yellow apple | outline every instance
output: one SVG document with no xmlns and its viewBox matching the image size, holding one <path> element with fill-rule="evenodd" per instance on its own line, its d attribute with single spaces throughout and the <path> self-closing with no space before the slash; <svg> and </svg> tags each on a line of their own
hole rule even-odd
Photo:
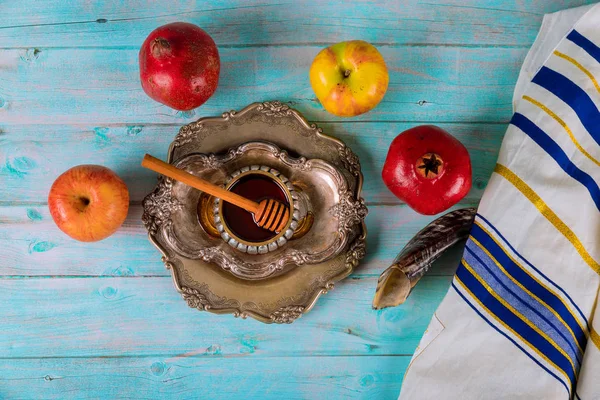
<svg viewBox="0 0 600 400">
<path fill-rule="evenodd" d="M 127 187 L 120 177 L 111 170 L 105 167 L 97 165 L 79 165 L 68 170 L 58 177 L 51 187 L 48 198 L 49 209 L 53 219 L 58 227 L 65 233 L 76 240 L 87 242 L 99 241 L 111 235 L 118 230 L 127 216 L 129 205 L 129 193 Z"/>
<path fill-rule="evenodd" d="M 382 100 L 387 90 L 389 81 L 388 71 L 383 57 L 375 47 L 365 41 L 355 40 L 335 44 L 318 53 L 311 66 L 309 74 L 311 85 L 318 99 L 327 111 L 338 116 L 355 116 L 371 110 Z"/>
</svg>

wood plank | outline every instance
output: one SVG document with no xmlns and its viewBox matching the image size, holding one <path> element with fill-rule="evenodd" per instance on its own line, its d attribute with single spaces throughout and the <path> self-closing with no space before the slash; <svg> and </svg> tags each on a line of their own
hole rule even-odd
<svg viewBox="0 0 600 400">
<path fill-rule="evenodd" d="M 103 278 L 0 279 L 0 314 L 3 318 L 0 333 L 0 358 L 45 357 L 97 357 L 131 355 L 193 354 L 199 357 L 209 357 L 218 351 L 224 356 L 285 356 L 412 355 L 434 311 L 448 289 L 451 278 L 428 276 L 421 280 L 405 304 L 399 307 L 377 310 L 371 309 L 371 301 L 378 278 L 347 279 L 318 301 L 313 310 L 291 325 L 266 325 L 256 321 L 236 319 L 232 316 L 215 315 L 189 308 L 173 287 L 171 279 L 166 277 L 147 278 Z"/>
<path fill-rule="evenodd" d="M 132 201 L 139 202 L 156 186 L 156 174 L 140 167 L 140 162 L 146 152 L 165 160 L 168 147 L 179 129 L 178 125 L 76 125 L 72 126 L 40 125 L 9 125 L 1 128 L 3 132 L 0 138 L 0 198 L 3 203 L 24 202 L 44 202 L 54 179 L 69 168 L 78 164 L 101 164 L 113 169 L 124 179 L 129 188 Z M 380 174 L 390 144 L 397 134 L 419 123 L 371 123 L 345 122 L 319 124 L 326 132 L 343 140 L 360 156 L 365 182 L 363 195 L 368 203 L 400 204 L 399 200 L 385 187 Z M 438 124 L 465 144 L 471 154 L 473 169 L 473 188 L 467 198 L 468 202 L 479 200 L 492 172 L 506 127 L 502 124 Z M 73 155 L 65 158 L 65 154 Z"/>
<path fill-rule="evenodd" d="M 94 2 L 83 4 L 74 1 L 46 2 L 42 5 L 34 0 L 17 1 L 0 4 L 0 42 L 4 47 L 109 46 L 139 46 L 150 32 L 158 26 L 175 21 L 188 21 L 199 25 L 209 32 L 219 46 L 246 45 L 268 45 L 307 42 L 329 43 L 356 38 L 379 43 L 408 44 L 421 43 L 529 46 L 535 39 L 543 14 L 594 2 L 594 0 L 543 0 L 508 2 L 499 0 L 443 0 L 388 2 L 366 0 L 350 2 L 334 1 L 321 2 L 317 5 L 307 0 L 268 2 L 249 0 L 242 4 L 234 0 L 204 2 L 192 1 L 164 3 L 138 0 L 123 2 Z M 37 10 L 28 13 L 22 10 Z"/>
<path fill-rule="evenodd" d="M 94 243 L 82 243 L 71 239 L 61 232 L 54 224 L 46 206 L 10 206 L 0 207 L 0 276 L 10 277 L 27 276 L 135 276 L 171 276 L 161 262 L 159 253 L 150 243 L 147 238 L 147 233 L 141 222 L 142 209 L 140 205 L 131 207 L 128 217 L 123 226 L 115 235 L 103 241 Z M 367 256 L 353 275 L 354 278 L 369 276 L 376 277 L 388 267 L 405 244 L 421 229 L 434 218 L 417 214 L 405 206 L 371 206 L 367 217 L 368 239 L 368 249 Z M 445 276 L 453 274 L 459 261 L 462 251 L 461 246 L 450 252 L 432 268 L 431 274 Z"/>
<path fill-rule="evenodd" d="M 122 123 L 133 125 L 152 123 L 170 123 L 178 125 L 202 116 L 219 115 L 224 111 L 241 108 L 255 101 L 276 100 L 287 101 L 313 121 L 349 121 L 327 113 L 315 98 L 308 79 L 309 66 L 321 47 L 317 46 L 294 47 L 256 47 L 236 49 L 222 49 L 222 68 L 219 87 L 214 96 L 194 112 L 180 113 L 153 101 L 141 89 L 138 73 L 138 53 L 137 49 L 89 48 L 73 49 L 45 48 L 30 57 L 25 49 L 0 50 L 0 119 L 3 124 L 99 124 Z M 351 121 L 507 122 L 512 112 L 511 103 L 512 93 L 521 63 L 528 50 L 524 48 L 478 48 L 421 46 L 409 47 L 381 46 L 381 51 L 390 69 L 390 84 L 384 100 L 371 112 L 355 117 Z"/>
<path fill-rule="evenodd" d="M 85 393 L 86 398 L 185 399 L 246 399 L 277 400 L 341 398 L 348 399 L 396 399 L 400 390 L 401 380 L 410 360 L 410 356 L 366 356 L 359 359 L 348 357 L 280 357 L 264 359 L 256 357 L 224 358 L 214 349 L 215 354 L 211 357 L 173 357 L 55 359 L 12 360 L 3 363 L 2 374 L 0 381 L 0 397 L 8 399 L 64 399 Z"/>
</svg>

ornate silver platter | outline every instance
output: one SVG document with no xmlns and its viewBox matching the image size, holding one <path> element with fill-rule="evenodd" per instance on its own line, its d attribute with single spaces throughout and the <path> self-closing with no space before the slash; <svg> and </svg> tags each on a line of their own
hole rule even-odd
<svg viewBox="0 0 600 400">
<path fill-rule="evenodd" d="M 155 190 L 145 198 L 143 219 L 151 241 L 163 255 L 162 260 L 172 273 L 175 286 L 190 307 L 217 313 L 230 313 L 243 318 L 250 316 L 265 323 L 290 323 L 311 309 L 319 296 L 333 288 L 334 283 L 349 275 L 365 254 L 366 228 L 364 222 L 367 210 L 360 195 L 363 179 L 358 158 L 343 142 L 323 134 L 321 129 L 305 120 L 300 113 L 279 102 L 253 103 L 240 111 L 227 112 L 220 117 L 203 118 L 182 128 L 169 148 L 168 161 L 215 182 L 224 183 L 229 172 L 246 164 L 275 165 L 306 195 L 315 212 L 315 224 L 304 237 L 289 243 L 274 253 L 256 255 L 240 253 L 218 238 L 208 238 L 199 225 L 195 210 L 199 193 L 161 176 Z M 215 256 L 217 249 L 232 260 L 228 267 Z M 253 158 L 241 159 L 249 153 L 253 153 Z M 276 258 L 287 260 L 278 265 Z M 326 238 L 322 237 L 323 232 L 330 232 Z M 250 142 L 265 141 L 272 144 Z"/>
</svg>

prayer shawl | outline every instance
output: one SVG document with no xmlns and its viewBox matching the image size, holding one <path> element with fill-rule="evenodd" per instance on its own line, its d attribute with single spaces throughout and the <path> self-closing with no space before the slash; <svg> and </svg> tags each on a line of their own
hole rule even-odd
<svg viewBox="0 0 600 400">
<path fill-rule="evenodd" d="M 462 259 L 448 293 L 437 310 L 407 370 L 400 400 L 453 399 L 600 399 L 600 312 L 596 313 L 600 268 L 600 5 L 569 13 L 579 19 L 565 26 L 565 20 L 557 15 L 546 19 L 541 32 L 524 65 L 515 94 L 515 111 L 505 136 L 496 166 L 483 197 Z"/>
</svg>

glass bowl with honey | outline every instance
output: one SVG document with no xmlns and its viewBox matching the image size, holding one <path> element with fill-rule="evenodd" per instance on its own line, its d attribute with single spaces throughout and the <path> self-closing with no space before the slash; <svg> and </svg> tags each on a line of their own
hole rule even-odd
<svg viewBox="0 0 600 400">
<path fill-rule="evenodd" d="M 301 202 L 292 183 L 278 171 L 267 166 L 253 165 L 234 172 L 228 179 L 225 185 L 226 189 L 258 203 L 266 199 L 274 199 L 290 209 L 291 217 L 284 228 L 279 232 L 274 232 L 258 226 L 252 214 L 232 204 L 215 199 L 213 209 L 214 223 L 221 236 L 229 245 L 238 250 L 251 255 L 262 254 L 274 251 L 283 246 L 292 239 L 301 219 L 305 224 L 306 206 L 302 207 L 304 211 L 301 216 Z"/>
</svg>

